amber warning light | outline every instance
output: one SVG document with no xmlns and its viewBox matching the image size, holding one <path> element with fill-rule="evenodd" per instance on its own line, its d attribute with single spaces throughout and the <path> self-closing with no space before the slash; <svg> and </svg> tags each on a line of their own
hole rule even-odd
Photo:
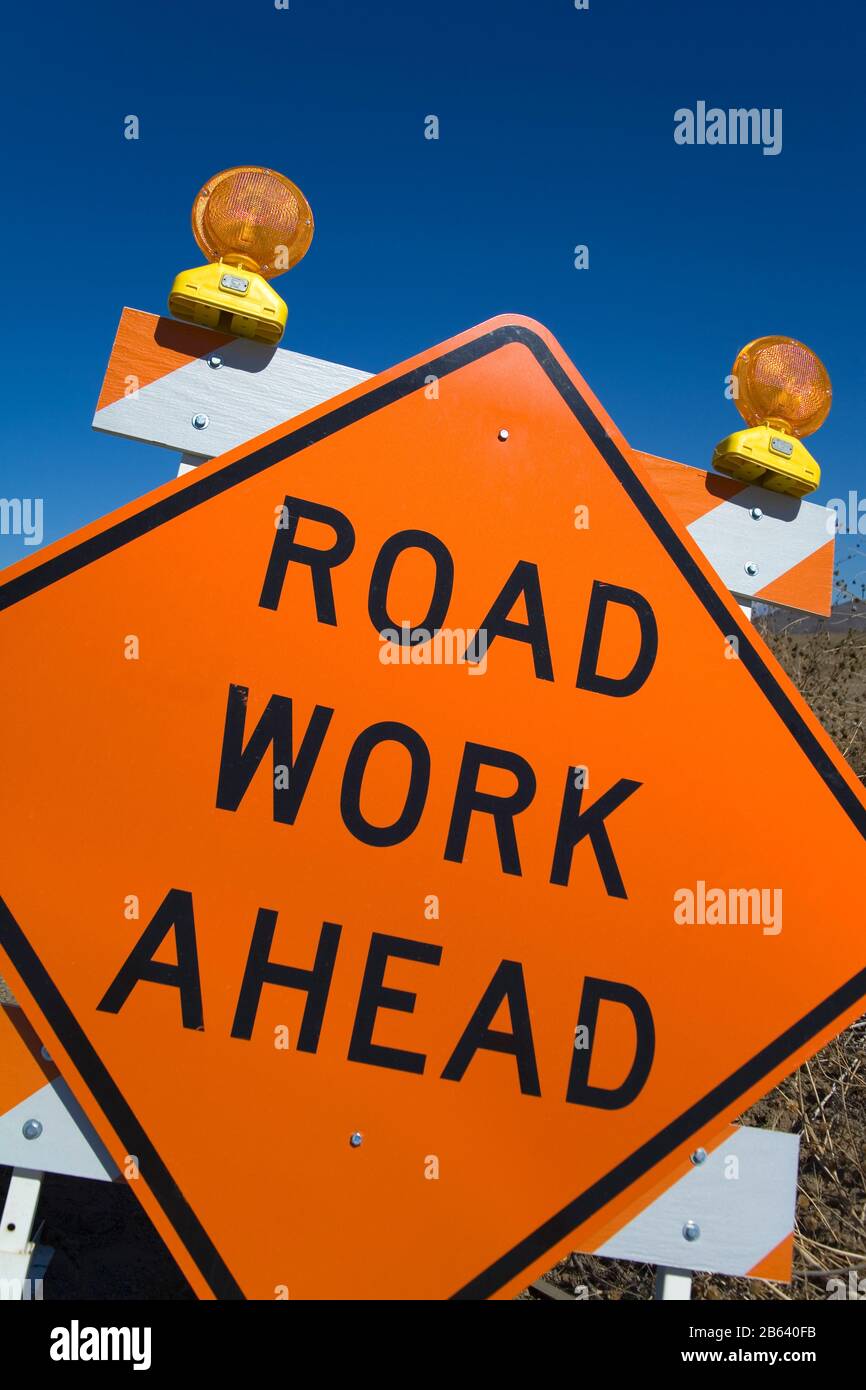
<svg viewBox="0 0 866 1390">
<path fill-rule="evenodd" d="M 195 239 L 209 264 L 179 273 L 174 281 L 167 304 L 175 318 L 274 345 L 280 340 L 289 314 L 285 302 L 267 282 L 296 265 L 309 250 L 314 228 L 311 207 L 298 187 L 283 175 L 267 168 L 243 166 L 219 172 L 204 185 L 193 202 L 192 228 Z"/>
<path fill-rule="evenodd" d="M 818 429 L 829 413 L 833 393 L 827 370 L 816 354 L 803 344 L 791 338 L 770 335 L 751 342 L 738 353 L 732 372 L 735 403 L 749 428 L 730 435 L 716 446 L 712 460 L 714 468 L 729 476 L 799 498 L 816 490 L 820 483 L 821 468 L 800 440 Z"/>
</svg>

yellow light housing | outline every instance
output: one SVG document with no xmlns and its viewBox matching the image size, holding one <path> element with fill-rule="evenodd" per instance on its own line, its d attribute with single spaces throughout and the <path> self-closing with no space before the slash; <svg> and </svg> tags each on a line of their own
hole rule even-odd
<svg viewBox="0 0 866 1390">
<path fill-rule="evenodd" d="M 810 494 L 820 485 L 820 466 L 800 441 L 820 427 L 831 407 L 832 391 L 829 375 L 821 361 L 807 346 L 791 338 L 770 335 L 751 342 L 738 353 L 732 373 L 737 408 L 750 428 L 735 433 L 722 440 L 713 453 L 713 467 L 729 476 L 798 498 Z"/>
<path fill-rule="evenodd" d="M 169 297 L 169 311 L 178 319 L 275 345 L 282 336 L 288 313 L 286 304 L 267 282 L 297 264 L 308 251 L 314 228 L 312 211 L 300 189 L 281 173 L 253 166 L 242 166 L 223 171 L 209 180 L 197 195 L 192 208 L 192 229 L 197 243 L 211 264 L 180 273 L 175 279 Z"/>
</svg>

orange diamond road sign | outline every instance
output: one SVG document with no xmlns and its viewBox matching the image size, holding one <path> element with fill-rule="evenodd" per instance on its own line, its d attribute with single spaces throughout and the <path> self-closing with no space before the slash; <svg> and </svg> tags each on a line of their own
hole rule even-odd
<svg viewBox="0 0 866 1390">
<path fill-rule="evenodd" d="M 859 1013 L 866 988 L 861 922 L 866 804 L 854 776 L 634 460 L 624 441 L 548 332 L 526 319 L 497 318 L 178 479 L 7 571 L 3 581 L 2 972 L 186 1274 L 202 1297 L 507 1297 L 572 1248 L 595 1248 L 679 1173 L 689 1153 Z"/>
</svg>

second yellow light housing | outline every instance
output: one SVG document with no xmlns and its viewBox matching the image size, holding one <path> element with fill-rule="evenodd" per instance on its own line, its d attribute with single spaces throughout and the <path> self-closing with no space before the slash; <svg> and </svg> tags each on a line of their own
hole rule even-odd
<svg viewBox="0 0 866 1390">
<path fill-rule="evenodd" d="M 818 488 L 821 468 L 800 440 L 820 427 L 829 412 L 833 392 L 826 368 L 810 349 L 794 339 L 771 335 L 749 343 L 738 355 L 732 372 L 737 408 L 750 428 L 733 433 L 717 445 L 713 455 L 713 466 L 725 475 L 795 497 L 804 497 Z"/>
<path fill-rule="evenodd" d="M 309 249 L 314 227 L 311 208 L 298 187 L 284 176 L 272 170 L 251 166 L 243 166 L 219 172 L 202 187 L 193 204 L 192 226 L 195 239 L 210 264 L 182 272 L 175 278 L 169 297 L 169 311 L 179 319 L 273 345 L 280 340 L 287 320 L 287 305 L 267 282 L 295 265 Z"/>
</svg>

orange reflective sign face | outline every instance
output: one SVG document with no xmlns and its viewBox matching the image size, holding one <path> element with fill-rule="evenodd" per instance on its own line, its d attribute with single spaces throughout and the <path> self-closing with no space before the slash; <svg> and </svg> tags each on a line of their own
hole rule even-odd
<svg viewBox="0 0 866 1390">
<path fill-rule="evenodd" d="M 686 1166 L 689 1152 L 859 1012 L 866 986 L 860 918 L 865 810 L 855 779 L 679 525 L 667 515 L 616 430 L 554 341 L 529 320 L 499 319 L 473 330 L 181 479 L 7 572 L 3 582 L 2 970 L 196 1290 L 205 1297 L 507 1297 L 571 1248 L 594 1249 Z"/>
</svg>

